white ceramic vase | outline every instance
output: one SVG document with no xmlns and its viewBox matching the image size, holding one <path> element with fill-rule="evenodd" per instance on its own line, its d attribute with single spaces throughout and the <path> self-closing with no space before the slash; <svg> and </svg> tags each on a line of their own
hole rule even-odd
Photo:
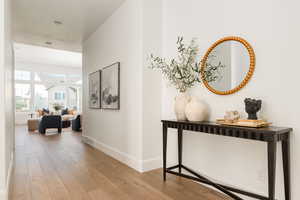
<svg viewBox="0 0 300 200">
<path fill-rule="evenodd" d="M 190 101 L 191 99 L 190 95 L 189 95 L 186 93 L 180 93 L 175 99 L 175 113 L 177 120 L 182 121 L 186 121 L 187 119 L 185 112 L 186 106 Z"/>
<path fill-rule="evenodd" d="M 185 114 L 188 120 L 188 121 L 192 121 L 194 122 L 199 121 L 203 121 L 207 120 L 208 114 L 208 110 L 207 106 L 196 97 L 192 97 L 188 104 L 186 106 L 185 110 Z"/>
</svg>

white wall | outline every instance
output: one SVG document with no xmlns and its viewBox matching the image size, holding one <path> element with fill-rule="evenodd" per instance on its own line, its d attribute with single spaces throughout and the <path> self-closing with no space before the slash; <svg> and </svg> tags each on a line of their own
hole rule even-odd
<svg viewBox="0 0 300 200">
<path fill-rule="evenodd" d="M 14 117 L 13 112 L 14 108 L 13 81 L 13 52 L 11 40 L 11 18 L 10 5 L 10 1 L 6 0 L 1 0 L 0 3 L 0 68 L 0 109 L 0 115 L 1 120 L 0 125 L 0 199 L 7 199 L 8 186 L 9 180 L 9 176 L 11 167 L 12 159 L 12 155 L 14 143 Z"/>
<path fill-rule="evenodd" d="M 297 76 L 300 71 L 297 65 L 297 48 L 300 44 L 297 8 L 300 4 L 295 1 L 271 0 L 261 1 L 256 0 L 240 3 L 236 0 L 219 0 L 205 1 L 191 0 L 187 1 L 173 0 L 164 0 L 161 20 L 161 5 L 157 0 L 152 3 L 144 1 L 128 0 L 84 43 L 83 54 L 84 92 L 83 122 L 84 134 L 90 143 L 136 169 L 143 171 L 145 161 L 160 161 L 161 136 L 159 118 L 160 114 L 155 110 L 161 106 L 163 119 L 175 118 L 173 110 L 174 97 L 178 94 L 175 89 L 164 84 L 162 88 L 162 103 L 156 102 L 160 95 L 160 83 L 158 75 L 146 69 L 146 54 L 153 52 L 160 54 L 161 49 L 166 57 L 173 57 L 176 53 L 176 38 L 181 35 L 187 40 L 198 37 L 201 51 L 199 57 L 203 56 L 212 43 L 224 36 L 235 35 L 243 37 L 252 45 L 256 53 L 257 61 L 257 67 L 253 77 L 249 84 L 238 93 L 227 96 L 219 96 L 211 93 L 202 86 L 198 86 L 189 92 L 207 102 L 211 110 L 210 120 L 222 117 L 226 110 L 236 109 L 244 111 L 244 98 L 249 97 L 262 99 L 264 103 L 260 116 L 267 119 L 278 126 L 287 126 L 295 128 L 291 138 L 292 168 L 292 199 L 300 198 L 300 192 L 296 190 L 300 176 L 298 170 L 300 163 L 296 159 L 300 154 L 300 149 L 297 144 L 300 140 L 296 135 L 300 128 L 297 117 L 299 113 L 298 103 L 300 99 L 300 95 L 295 91 Z M 216 136 L 194 134 L 184 135 L 184 163 L 220 181 L 241 187 L 247 190 L 267 194 L 267 161 L 265 144 L 252 141 Z M 117 61 L 121 61 L 121 111 L 92 110 L 88 108 L 88 74 Z M 283 185 L 281 159 L 281 154 L 278 154 L 278 160 L 277 199 L 283 199 Z M 177 162 L 176 151 L 177 153 L 175 133 L 169 142 L 169 164 Z M 253 15 L 244 13 L 246 9 L 256 11 Z M 282 151 L 279 145 L 278 151 Z M 161 28 L 163 35 L 161 39 Z"/>
<path fill-rule="evenodd" d="M 15 112 L 15 125 L 19 126 L 24 125 L 22 126 L 27 125 L 27 121 L 30 117 L 30 114 L 33 112 Z M 35 115 L 34 117 L 36 117 Z"/>
<path fill-rule="evenodd" d="M 156 0 L 151 2 L 136 0 L 126 0 L 116 12 L 83 44 L 83 91 L 83 128 L 85 137 L 93 141 L 94 145 L 105 152 L 126 163 L 130 166 L 140 171 L 148 170 L 156 167 L 161 164 L 160 154 L 160 148 L 153 148 L 157 145 L 160 145 L 160 136 L 159 132 L 152 132 L 158 129 L 160 130 L 161 79 L 158 73 L 150 72 L 145 65 L 146 63 L 146 52 L 151 49 L 156 53 L 160 53 L 161 37 L 161 10 L 160 1 Z M 88 108 L 88 74 L 118 61 L 121 63 L 121 111 L 93 110 Z M 154 15 L 159 14 L 152 20 L 148 15 Z M 147 26 L 142 22 L 147 21 Z M 145 141 L 150 143 L 145 144 Z"/>
<path fill-rule="evenodd" d="M 154 168 L 160 167 L 162 163 L 161 158 L 162 153 L 161 130 L 161 125 L 160 121 L 161 117 L 161 89 L 162 83 L 161 76 L 159 72 L 148 68 L 149 63 L 148 59 L 151 53 L 158 55 L 162 54 L 162 0 L 144 0 L 142 8 L 143 14 L 142 28 L 143 32 L 143 68 L 142 66 L 143 72 L 142 76 L 143 80 L 143 87 L 142 91 L 143 99 L 143 105 L 142 109 L 143 115 L 143 139 L 142 143 L 143 153 L 143 171 L 150 170 Z"/>
<path fill-rule="evenodd" d="M 240 2 L 236 0 L 209 0 L 205 1 L 193 0 L 186 1 L 178 0 L 165 0 L 163 12 L 163 26 L 164 34 L 163 47 L 165 56 L 174 56 L 176 52 L 175 44 L 177 35 L 183 35 L 187 41 L 194 37 L 198 37 L 202 56 L 212 43 L 224 36 L 237 35 L 245 38 L 254 48 L 257 58 L 256 70 L 252 79 L 246 87 L 236 94 L 225 96 L 219 96 L 211 93 L 201 85 L 190 92 L 208 103 L 212 112 L 210 119 L 214 120 L 218 117 L 222 117 L 225 111 L 232 109 L 244 110 L 243 100 L 247 97 L 263 99 L 263 107 L 260 116 L 266 118 L 277 126 L 284 126 L 293 127 L 294 131 L 291 138 L 292 200 L 300 199 L 300 170 L 300 138 L 299 109 L 300 96 L 297 82 L 300 71 L 298 64 L 300 40 L 299 36 L 300 32 L 299 20 L 300 16 L 298 9 L 300 5 L 299 1 L 285 0 L 267 0 L 263 1 L 257 0 Z M 184 135 L 184 163 L 188 166 L 218 180 L 252 191 L 267 194 L 267 167 L 266 144 L 257 142 L 217 136 L 195 134 Z M 173 104 L 176 91 L 172 88 L 165 86 L 163 90 L 163 115 L 166 119 L 175 117 L 173 111 Z M 283 192 L 283 184 L 280 148 L 278 145 L 277 192 L 276 199 L 284 199 Z M 175 161 L 176 148 L 170 148 L 170 155 Z M 176 138 L 171 138 L 169 143 L 176 143 Z"/>
<path fill-rule="evenodd" d="M 123 3 L 121 7 L 84 43 L 83 48 L 83 101 L 83 127 L 84 135 L 89 137 L 111 150 L 130 163 L 134 168 L 138 168 L 138 164 L 141 159 L 141 142 L 142 137 L 141 133 L 142 125 L 141 123 L 142 115 L 141 109 L 142 105 L 141 87 L 142 79 L 141 58 L 142 44 L 141 39 L 140 8 L 141 4 L 136 0 L 130 0 Z M 88 74 L 118 61 L 121 62 L 120 103 L 121 111 L 93 110 L 88 108 Z"/>
</svg>

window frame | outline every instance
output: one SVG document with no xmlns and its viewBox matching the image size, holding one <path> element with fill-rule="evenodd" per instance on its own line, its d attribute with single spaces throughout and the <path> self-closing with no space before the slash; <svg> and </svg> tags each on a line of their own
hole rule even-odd
<svg viewBox="0 0 300 200">
<path fill-rule="evenodd" d="M 30 96 L 33 98 L 34 103 L 32 105 L 33 107 L 33 111 L 37 109 L 34 108 L 36 107 L 36 103 L 35 98 L 36 100 L 35 96 L 36 98 L 36 86 L 42 86 L 40 85 L 45 86 L 41 81 L 37 81 L 35 80 L 33 84 L 33 90 L 34 94 Z M 49 92 L 47 95 L 47 102 L 49 108 Z"/>
<path fill-rule="evenodd" d="M 47 83 L 44 81 L 39 81 L 35 80 L 35 75 L 37 72 L 32 70 L 20 69 L 15 69 L 15 71 L 23 71 L 30 72 L 30 80 L 16 80 L 15 78 L 14 83 L 17 84 L 29 84 L 30 86 L 30 103 L 29 110 L 27 111 L 17 111 L 15 108 L 15 112 L 20 113 L 24 113 L 35 112 L 35 85 L 44 85 Z M 67 92 L 64 92 L 64 99 L 66 105 L 68 101 L 68 96 Z M 69 78 L 67 77 L 72 76 L 72 74 L 61 73 L 66 77 L 64 78 Z M 74 83 L 74 85 L 78 85 L 79 87 L 77 88 L 82 88 L 82 84 L 78 84 Z M 50 107 L 49 102 L 49 94 L 48 97 L 48 108 Z M 81 108 L 81 106 L 79 102 L 77 106 L 79 108 Z M 14 104 L 16 104 L 16 101 L 14 101 Z"/>
<path fill-rule="evenodd" d="M 15 82 L 15 85 L 14 90 L 16 90 L 16 85 L 28 85 L 29 87 L 30 94 L 29 97 L 29 105 L 28 110 L 24 110 L 20 111 L 19 109 L 17 112 L 16 105 L 16 100 L 15 98 L 15 102 L 14 105 L 15 103 L 15 108 L 16 112 L 23 113 L 30 112 L 31 110 L 31 104 L 32 106 L 31 102 L 31 98 L 32 96 L 31 92 L 32 92 L 31 88 L 31 84 L 25 81 L 21 81 L 19 82 Z"/>
<path fill-rule="evenodd" d="M 53 98 L 55 101 L 65 101 L 66 99 L 66 92 L 61 90 L 58 90 L 54 92 L 53 95 L 54 95 Z M 58 97 L 60 98 L 55 98 Z"/>
<path fill-rule="evenodd" d="M 31 72 L 32 74 L 32 72 L 28 70 L 24 70 L 20 69 L 21 70 L 15 70 L 14 75 L 15 82 L 16 81 L 28 81 L 26 82 L 31 81 L 32 76 Z M 16 72 L 24 72 L 29 73 L 29 80 L 23 79 L 16 79 Z"/>
<path fill-rule="evenodd" d="M 30 70 L 16 69 L 14 70 L 17 71 L 23 71 L 30 72 L 30 80 L 19 80 L 15 79 L 15 84 L 29 84 L 30 86 L 30 104 L 29 108 L 31 108 L 27 111 L 19 111 L 15 110 L 15 112 L 19 113 L 34 112 L 35 110 L 35 85 L 43 85 L 46 83 L 42 81 L 36 81 L 35 78 L 35 74 L 36 72 Z M 49 108 L 49 105 L 48 106 Z"/>
</svg>

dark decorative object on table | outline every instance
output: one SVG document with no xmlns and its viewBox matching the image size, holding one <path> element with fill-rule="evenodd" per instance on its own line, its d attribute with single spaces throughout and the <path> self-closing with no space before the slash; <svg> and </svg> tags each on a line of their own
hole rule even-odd
<svg viewBox="0 0 300 200">
<path fill-rule="evenodd" d="M 259 119 L 257 117 L 257 113 L 261 108 L 262 102 L 261 100 L 257 100 L 249 98 L 247 98 L 244 100 L 245 104 L 245 109 L 248 114 L 248 119 L 251 120 L 255 120 Z"/>
</svg>

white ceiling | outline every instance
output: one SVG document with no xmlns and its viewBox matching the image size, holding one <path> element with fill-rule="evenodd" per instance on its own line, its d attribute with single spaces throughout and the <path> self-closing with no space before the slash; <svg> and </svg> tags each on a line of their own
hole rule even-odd
<svg viewBox="0 0 300 200">
<path fill-rule="evenodd" d="M 28 45 L 16 43 L 14 45 L 15 54 L 16 68 L 17 68 L 19 63 L 24 63 L 37 64 L 41 66 L 66 67 L 69 68 L 71 67 L 74 68 L 81 68 L 82 66 L 82 54 L 77 52 L 73 52 L 43 47 L 37 46 Z"/>
<path fill-rule="evenodd" d="M 14 22 L 13 30 L 14 34 L 14 40 L 19 43 L 23 43 L 42 46 L 46 46 L 53 48 L 74 51 L 81 51 L 81 43 L 86 39 L 121 5 L 124 0 L 13 0 L 13 5 L 12 9 Z M 54 20 L 61 21 L 63 25 L 58 25 L 54 24 Z M 46 45 L 47 40 L 48 41 L 52 42 L 52 45 Z"/>
</svg>

